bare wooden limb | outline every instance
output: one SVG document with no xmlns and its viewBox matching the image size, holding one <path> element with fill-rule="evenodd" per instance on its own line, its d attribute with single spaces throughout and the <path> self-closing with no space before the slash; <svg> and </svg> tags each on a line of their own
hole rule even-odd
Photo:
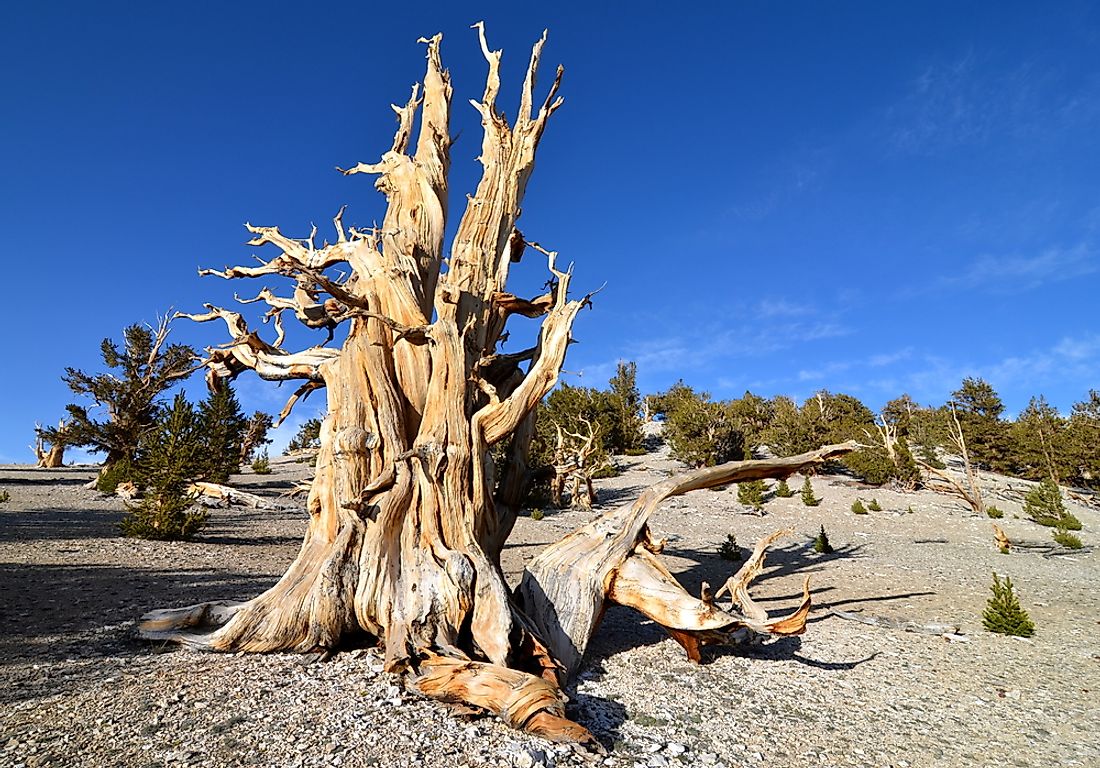
<svg viewBox="0 0 1100 768">
<path fill-rule="evenodd" d="M 224 501 L 228 504 L 239 504 L 255 509 L 271 509 L 275 508 L 273 504 L 258 495 L 232 488 L 226 485 L 203 481 L 195 481 L 189 485 L 189 492 L 209 499 Z"/>
<path fill-rule="evenodd" d="M 949 635 L 958 636 L 960 627 L 956 624 L 934 623 L 924 624 L 908 620 L 903 620 L 864 614 L 856 612 L 848 612 L 834 609 L 831 614 L 840 618 L 882 628 L 893 629 L 908 632 L 939 636 Z"/>
<path fill-rule="evenodd" d="M 859 443 L 850 441 L 787 458 L 734 462 L 696 470 L 666 480 L 648 489 L 634 502 L 606 514 L 544 550 L 525 569 L 519 590 L 525 612 L 530 616 L 554 657 L 560 661 L 569 675 L 575 672 L 590 638 L 597 626 L 607 597 L 607 586 L 627 560 L 638 550 L 639 543 L 649 540 L 647 520 L 664 499 L 690 491 L 735 482 L 786 476 L 857 449 Z M 794 625 L 779 625 L 782 631 L 797 631 L 797 619 Z M 659 597 L 653 597 L 654 606 L 659 606 Z M 807 594 L 804 609 L 809 607 Z"/>
</svg>

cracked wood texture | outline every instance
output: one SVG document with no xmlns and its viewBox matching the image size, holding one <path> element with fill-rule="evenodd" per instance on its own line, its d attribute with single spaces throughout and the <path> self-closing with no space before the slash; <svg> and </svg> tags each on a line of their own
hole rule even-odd
<svg viewBox="0 0 1100 768">
<path fill-rule="evenodd" d="M 255 244 L 276 253 L 254 266 L 201 271 L 227 279 L 282 277 L 293 283 L 287 297 L 265 287 L 241 304 L 264 303 L 277 335 L 268 342 L 238 312 L 207 304 L 205 312 L 183 315 L 197 322 L 224 321 L 232 340 L 207 352 L 208 382 L 215 387 L 249 369 L 266 380 L 302 380 L 282 416 L 303 396 L 323 387 L 328 397 L 314 479 L 307 501 L 310 522 L 298 557 L 275 587 L 248 602 L 203 604 L 151 612 L 140 623 L 143 635 L 208 650 L 329 652 L 353 643 L 378 642 L 385 647 L 386 667 L 426 696 L 499 715 L 510 724 L 551 739 L 592 742 L 587 730 L 565 718 L 563 689 L 609 596 L 667 621 L 694 659 L 700 643 L 736 640 L 735 631 L 774 633 L 766 618 L 722 612 L 706 594 L 702 610 L 688 603 L 653 554 L 644 519 L 666 495 L 742 477 L 790 474 L 800 462 L 785 459 L 731 472 L 717 468 L 663 483 L 626 512 L 616 511 L 547 550 L 524 578 L 522 608 L 504 581 L 498 560 L 522 493 L 535 406 L 557 383 L 575 318 L 589 298 L 569 299 L 570 271 L 557 268 L 556 254 L 524 239 L 515 225 L 543 131 L 559 105 L 560 66 L 541 104 L 535 103 L 535 82 L 545 35 L 533 46 L 513 125 L 497 109 L 501 52 L 490 50 L 480 23 L 477 32 L 488 69 L 482 98 L 471 102 L 482 120 L 481 180 L 465 207 L 444 269 L 444 234 L 448 213 L 451 83 L 440 59 L 441 34 L 426 40 L 428 70 L 405 104 L 394 108 L 399 123 L 390 149 L 375 163 L 359 163 L 343 173 L 373 175 L 388 204 L 381 226 L 368 230 L 345 229 L 341 212 L 334 217 L 335 244 L 288 237 L 274 227 L 247 226 Z M 527 250 L 545 256 L 551 277 L 546 294 L 524 301 L 506 291 L 509 270 Z M 506 353 L 499 349 L 513 314 L 543 319 L 537 342 L 532 349 Z M 301 351 L 284 350 L 283 313 L 310 328 L 329 332 L 325 343 Z M 496 478 L 490 447 L 506 440 L 511 461 L 503 477 Z M 591 573 L 579 573 L 565 558 L 594 564 Z M 339 327 L 347 330 L 339 349 L 327 347 Z"/>
</svg>

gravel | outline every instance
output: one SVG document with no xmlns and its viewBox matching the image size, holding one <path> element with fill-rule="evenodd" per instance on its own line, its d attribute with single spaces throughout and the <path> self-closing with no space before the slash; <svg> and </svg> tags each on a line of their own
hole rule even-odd
<svg viewBox="0 0 1100 768">
<path fill-rule="evenodd" d="M 0 466 L 0 486 L 11 498 L 0 506 L 0 766 L 516 766 L 656 766 L 1100 766 L 1100 638 L 1100 571 L 1094 549 L 1100 542 L 1100 512 L 1073 504 L 1087 548 L 1074 553 L 1052 546 L 1049 531 L 1024 519 L 1018 504 L 997 499 L 1010 540 L 1034 545 L 1003 556 L 994 546 L 991 525 L 946 496 L 862 488 L 841 475 L 813 478 L 822 506 L 808 509 L 795 498 L 769 500 L 761 517 L 736 504 L 736 490 L 698 491 L 667 502 L 650 522 L 655 533 L 669 537 L 664 560 L 690 591 L 719 584 L 738 566 L 715 554 L 728 533 L 734 533 L 746 554 L 759 536 L 790 525 L 798 532 L 774 546 L 753 596 L 777 615 L 797 605 L 803 576 L 811 575 L 815 606 L 805 635 L 741 649 L 709 649 L 703 665 L 693 665 L 660 628 L 628 609 L 610 608 L 570 696 L 569 713 L 599 737 L 606 752 L 592 753 L 527 737 L 490 718 L 463 719 L 441 705 L 405 692 L 398 678 L 385 674 L 376 649 L 351 650 L 323 663 L 292 654 L 198 654 L 136 640 L 133 621 L 147 609 L 257 594 L 276 580 L 296 554 L 306 523 L 300 503 L 281 500 L 277 510 L 214 509 L 207 529 L 191 543 L 141 542 L 116 535 L 123 504 L 82 488 L 95 468 L 48 470 Z M 993 572 L 1010 575 L 1039 632 L 1028 640 L 984 632 L 981 618 Z M 531 554 L 589 519 L 600 511 L 548 511 L 543 521 L 520 518 L 503 564 L 513 582 Z M 627 471 L 598 485 L 601 506 L 623 503 L 676 467 L 663 450 L 619 461 Z M 831 610 L 960 627 L 960 640 L 874 627 L 836 617 Z M 234 485 L 272 498 L 309 471 L 302 465 L 276 459 L 272 476 L 240 475 Z M 811 540 L 823 523 L 837 552 L 814 554 Z M 879 500 L 884 511 L 855 516 L 849 508 L 856 497 Z M 986 484 L 1004 489 L 1006 481 L 988 475 Z"/>
</svg>

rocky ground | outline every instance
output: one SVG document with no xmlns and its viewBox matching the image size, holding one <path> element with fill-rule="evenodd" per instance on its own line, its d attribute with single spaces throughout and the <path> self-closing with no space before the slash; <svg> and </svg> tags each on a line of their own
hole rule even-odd
<svg viewBox="0 0 1100 768">
<path fill-rule="evenodd" d="M 805 507 L 798 497 L 768 500 L 762 517 L 738 505 L 735 490 L 699 491 L 667 502 L 651 521 L 653 531 L 670 539 L 665 559 L 689 590 L 721 583 L 737 566 L 716 554 L 729 532 L 747 550 L 759 536 L 790 525 L 798 532 L 775 547 L 753 595 L 777 614 L 796 606 L 803 577 L 811 575 L 815 605 L 806 634 L 749 649 L 711 652 L 703 665 L 693 665 L 660 629 L 625 608 L 609 611 L 571 696 L 571 714 L 597 735 L 607 752 L 595 755 L 540 742 L 489 719 L 458 719 L 441 705 L 406 694 L 372 650 L 345 653 L 323 663 L 288 654 L 242 655 L 197 654 L 138 641 L 133 620 L 150 608 L 254 595 L 275 581 L 295 555 L 306 524 L 301 504 L 282 501 L 278 510 L 218 509 L 194 543 L 128 541 L 116 535 L 123 504 L 82 488 L 95 469 L 39 470 L 11 465 L 0 470 L 0 559 L 0 766 L 573 766 L 1091 766 L 1100 765 L 1100 569 L 1094 549 L 1100 542 L 1100 512 L 1073 504 L 1086 548 L 1072 553 L 1050 545 L 1050 531 L 1023 519 L 1018 501 L 996 498 L 1009 539 L 1033 545 L 1002 556 L 993 545 L 991 525 L 949 498 L 926 491 L 906 494 L 862 488 L 843 475 L 813 478 L 821 506 Z M 1010 575 L 1039 630 L 1032 639 L 1001 637 L 982 630 L 981 618 L 993 572 Z M 543 520 L 521 519 L 504 556 L 512 580 L 537 549 L 589 520 L 598 511 L 547 511 Z M 601 506 L 620 505 L 676 467 L 661 449 L 645 456 L 620 459 L 624 474 L 599 484 Z M 302 464 L 277 460 L 272 476 L 241 475 L 233 485 L 272 497 L 309 472 Z M 834 611 L 960 627 L 961 640 L 881 628 L 838 617 Z M 878 499 L 884 511 L 856 516 L 849 510 L 855 497 Z M 810 543 L 823 524 L 837 552 L 816 555 Z M 1008 481 L 986 476 L 988 491 L 1013 499 Z"/>
</svg>

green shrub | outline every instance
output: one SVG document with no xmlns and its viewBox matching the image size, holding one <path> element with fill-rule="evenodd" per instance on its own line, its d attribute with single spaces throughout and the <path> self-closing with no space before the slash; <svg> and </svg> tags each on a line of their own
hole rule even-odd
<svg viewBox="0 0 1100 768">
<path fill-rule="evenodd" d="M 821 502 L 822 499 L 815 497 L 812 485 L 809 477 L 807 476 L 804 480 L 800 494 L 803 504 L 807 506 L 818 506 Z"/>
<path fill-rule="evenodd" d="M 543 510 L 539 508 L 535 508 L 530 511 L 530 518 L 535 521 L 540 521 L 545 517 Z"/>
<path fill-rule="evenodd" d="M 853 513 L 861 515 L 868 514 L 867 510 L 860 499 L 858 498 L 851 504 L 851 510 Z"/>
<path fill-rule="evenodd" d="M 776 496 L 780 498 L 789 498 L 794 496 L 794 491 L 789 486 L 786 479 L 781 479 L 776 485 L 774 491 Z"/>
<path fill-rule="evenodd" d="M 10 493 L 6 490 L 0 490 L 0 503 L 7 503 L 10 499 Z"/>
<path fill-rule="evenodd" d="M 195 507 L 196 498 L 189 490 L 190 482 L 206 461 L 204 454 L 206 449 L 201 422 L 190 403 L 180 394 L 175 397 L 172 408 L 165 412 L 140 442 L 134 465 L 134 480 L 144 493 L 139 503 L 127 505 L 129 512 L 119 524 L 125 536 L 162 540 L 189 539 L 204 526 L 208 515 L 205 509 Z"/>
<path fill-rule="evenodd" d="M 266 450 L 263 450 L 252 463 L 252 469 L 255 474 L 262 475 L 266 475 L 271 474 L 272 470 L 270 466 L 270 461 Z"/>
<path fill-rule="evenodd" d="M 883 509 L 879 502 L 878 502 L 877 498 L 872 498 L 872 499 L 868 506 L 868 510 L 875 512 L 879 512 Z"/>
<path fill-rule="evenodd" d="M 764 502 L 763 498 L 766 485 L 763 480 L 755 480 L 746 482 L 738 483 L 738 502 L 745 506 L 747 506 L 758 512 L 762 510 Z"/>
<path fill-rule="evenodd" d="M 1017 597 L 1014 592 L 1011 580 L 1007 577 L 1002 582 L 994 572 L 992 588 L 993 595 L 989 600 L 983 615 L 983 626 L 989 631 L 1001 634 L 1025 637 L 1033 636 L 1036 627 L 1026 612 L 1020 605 Z"/>
<path fill-rule="evenodd" d="M 736 538 L 734 534 L 728 534 L 725 541 L 720 545 L 718 553 L 723 560 L 732 561 L 739 561 L 743 559 L 741 549 L 737 543 Z"/>
<path fill-rule="evenodd" d="M 1066 510 L 1061 495 L 1059 487 L 1050 479 L 1044 479 L 1039 485 L 1031 490 L 1025 497 L 1024 508 L 1025 513 L 1035 522 L 1044 526 L 1076 531 L 1081 529 L 1081 523 L 1077 518 Z"/>
<path fill-rule="evenodd" d="M 1059 527 L 1053 533 L 1053 538 L 1055 542 L 1069 549 L 1081 549 L 1084 545 L 1079 537 L 1063 528 Z"/>
<path fill-rule="evenodd" d="M 96 482 L 96 489 L 103 494 L 114 495 L 118 484 L 133 480 L 133 468 L 129 459 L 121 459 L 102 468 Z"/>
<path fill-rule="evenodd" d="M 1004 517 L 1004 513 L 1000 509 L 992 505 L 986 508 L 986 513 L 989 518 L 996 519 L 1000 519 Z"/>
<path fill-rule="evenodd" d="M 822 524 L 819 534 L 815 538 L 813 547 L 816 552 L 823 554 L 829 554 L 835 552 L 829 540 Z"/>
</svg>

